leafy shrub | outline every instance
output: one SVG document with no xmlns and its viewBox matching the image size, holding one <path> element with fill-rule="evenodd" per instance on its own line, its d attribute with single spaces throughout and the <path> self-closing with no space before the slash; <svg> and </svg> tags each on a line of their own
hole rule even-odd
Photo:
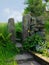
<svg viewBox="0 0 49 65">
<path fill-rule="evenodd" d="M 11 34 L 12 36 L 11 32 L 9 35 L 7 27 L 7 23 L 0 23 L 0 65 L 17 65 L 16 61 L 13 61 L 15 55 L 19 53 L 20 52 L 19 48 L 16 47 L 15 43 L 13 43 L 10 39 Z"/>
<path fill-rule="evenodd" d="M 43 52 L 42 55 L 49 57 L 49 53 L 47 48 L 45 48 L 44 50 L 43 48 Z"/>
<path fill-rule="evenodd" d="M 15 24 L 16 36 L 16 38 L 18 38 L 22 39 L 22 22 L 19 22 Z"/>
<path fill-rule="evenodd" d="M 23 47 L 26 49 L 36 50 L 36 47 L 37 45 L 42 43 L 42 38 L 37 34 L 32 35 L 34 36 L 28 36 L 30 37 L 26 38 L 23 44 Z"/>
<path fill-rule="evenodd" d="M 34 51 L 40 53 L 45 56 L 48 56 L 49 58 L 49 50 L 48 52 L 49 47 L 49 43 L 48 42 L 44 42 L 41 36 L 37 34 L 32 35 L 34 36 L 29 36 L 29 37 L 25 39 L 23 45 L 24 49 Z"/>
<path fill-rule="evenodd" d="M 0 57 L 1 55 L 0 60 L 3 58 L 5 58 L 3 60 L 7 59 L 14 56 L 15 55 L 19 52 L 19 51 L 18 47 L 17 49 L 15 45 L 10 39 L 11 34 L 8 34 L 7 37 L 4 37 L 3 34 L 0 34 Z M 1 59 L 1 57 L 2 57 L 2 58 Z"/>
</svg>

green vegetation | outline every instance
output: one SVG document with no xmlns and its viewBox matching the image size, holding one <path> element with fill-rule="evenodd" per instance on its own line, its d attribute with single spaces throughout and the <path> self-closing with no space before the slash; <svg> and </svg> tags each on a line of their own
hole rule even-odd
<svg viewBox="0 0 49 65">
<path fill-rule="evenodd" d="M 47 4 L 43 4 L 42 1 L 43 0 L 25 0 L 25 3 L 27 6 L 24 11 L 24 14 L 28 14 L 26 13 L 31 12 L 31 15 L 35 16 L 39 16 L 44 14 L 43 13 L 45 12 L 45 5 Z"/>
<path fill-rule="evenodd" d="M 15 65 L 13 64 L 17 65 L 16 64 L 15 60 L 13 63 L 13 61 L 11 62 L 5 62 L 3 61 L 8 61 L 9 59 L 9 61 L 14 59 L 14 57 L 17 53 L 18 55 L 19 49 L 15 47 L 15 43 L 14 43 L 10 40 L 10 36 L 13 34 L 9 34 L 7 28 L 7 24 L 5 23 L 3 24 L 2 22 L 0 25 L 0 65 Z"/>
<path fill-rule="evenodd" d="M 25 39 L 23 46 L 24 48 L 30 50 L 28 49 L 32 49 L 34 52 L 36 49 L 36 45 L 39 45 L 37 44 L 42 43 L 42 38 L 37 34 L 32 35 L 34 36 L 29 36 L 29 37 Z"/>
<path fill-rule="evenodd" d="M 31 14 L 31 16 L 39 17 L 38 16 L 43 16 L 43 18 L 45 18 L 45 25 L 44 26 L 45 26 L 45 30 L 47 31 L 45 32 L 46 34 L 45 34 L 45 38 L 47 39 L 44 41 L 41 36 L 39 35 L 37 33 L 31 36 L 28 37 L 24 40 L 24 42 L 23 42 L 23 48 L 28 51 L 28 50 L 34 51 L 38 53 L 39 53 L 45 56 L 49 57 L 49 13 L 48 12 L 45 12 L 45 6 L 47 5 L 42 3 L 42 0 L 25 0 L 25 5 L 27 5 L 27 7 L 25 8 L 25 10 L 24 10 L 24 14 L 30 13 Z M 0 65 L 17 65 L 17 62 L 13 60 L 16 54 L 20 53 L 21 51 L 19 48 L 16 48 L 16 46 L 15 43 L 14 43 L 10 40 L 11 35 L 13 35 L 10 33 L 10 34 L 8 33 L 8 26 L 7 26 L 7 23 L 0 23 Z M 16 38 L 21 39 L 22 42 L 22 22 L 19 22 L 15 24 Z M 46 1 L 49 1 L 49 0 L 46 0 Z M 44 16 L 43 15 L 44 15 Z"/>
<path fill-rule="evenodd" d="M 5 39 L 4 37 L 3 38 L 0 36 L 1 37 L 1 40 L 0 40 L 0 60 L 8 60 L 9 58 L 11 58 L 19 52 L 17 51 L 18 49 L 15 47 L 15 44 L 13 43 L 10 40 Z M 4 39 L 3 39 L 4 38 Z"/>
<path fill-rule="evenodd" d="M 27 37 L 24 41 L 23 47 L 25 48 L 23 49 L 30 50 L 40 53 L 45 56 L 48 56 L 49 58 L 49 12 L 46 11 L 45 7 L 47 3 L 46 3 L 44 3 L 43 5 L 42 0 L 37 0 L 39 1 L 35 0 L 25 0 L 25 5 L 27 5 L 25 9 L 24 10 L 24 14 L 26 14 L 30 12 L 31 16 L 36 16 L 34 17 L 43 16 L 44 22 L 45 20 L 45 26 L 44 24 L 45 30 L 45 39 L 46 39 L 44 43 L 43 39 L 40 37 L 42 36 L 40 36 L 37 34 L 36 34 L 32 36 Z M 48 2 L 49 0 L 46 0 L 46 2 Z"/>
<path fill-rule="evenodd" d="M 9 34 L 7 28 L 7 23 L 3 23 L 5 24 L 0 24 L 0 65 L 4 65 L 2 64 L 7 65 L 16 65 L 17 64 L 16 61 L 6 62 L 4 61 L 8 60 L 6 61 L 10 60 L 13 60 L 14 56 L 20 52 L 21 51 L 17 48 L 16 48 L 14 43 L 12 41 L 11 43 L 10 36 L 13 34 Z M 23 47 L 25 50 L 29 50 L 37 52 L 45 56 L 48 56 L 49 58 L 49 50 L 48 52 L 49 46 L 49 21 L 46 21 L 45 24 L 46 33 L 45 37 L 46 35 L 46 40 L 44 44 L 44 42 L 42 38 L 42 37 L 37 34 L 35 34 L 32 36 L 27 37 L 23 43 Z M 19 22 L 15 24 L 16 36 L 17 38 L 22 39 L 22 22 Z"/>
<path fill-rule="evenodd" d="M 28 50 L 27 51 L 29 50 L 34 51 L 40 53 L 45 56 L 48 56 L 49 58 L 49 50 L 48 52 L 49 47 L 49 43 L 47 42 L 44 43 L 43 39 L 42 38 L 42 37 L 37 34 L 34 34 L 34 35 L 27 38 L 25 40 L 23 45 L 24 49 Z"/>
<path fill-rule="evenodd" d="M 48 34 L 49 32 L 49 21 L 46 21 L 45 24 L 46 34 Z"/>
<path fill-rule="evenodd" d="M 19 22 L 15 24 L 16 36 L 17 38 L 22 39 L 22 22 Z"/>
<path fill-rule="evenodd" d="M 0 23 L 0 33 L 2 33 L 6 38 L 6 36 L 8 33 L 7 27 L 7 23 Z"/>
<path fill-rule="evenodd" d="M 12 62 L 8 61 L 10 62 L 0 61 L 0 65 L 19 65 L 15 62 L 17 61 L 10 61 Z"/>
<path fill-rule="evenodd" d="M 29 36 L 29 37 L 25 39 L 23 46 L 25 49 L 32 49 L 34 52 L 36 50 L 36 46 L 42 43 L 42 38 L 37 34 L 32 35 L 34 36 Z"/>
</svg>

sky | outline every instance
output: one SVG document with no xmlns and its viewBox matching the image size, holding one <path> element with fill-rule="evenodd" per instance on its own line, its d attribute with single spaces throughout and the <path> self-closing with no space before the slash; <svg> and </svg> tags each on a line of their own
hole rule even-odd
<svg viewBox="0 0 49 65">
<path fill-rule="evenodd" d="M 14 18 L 15 22 L 20 21 L 22 21 L 22 16 L 23 18 L 22 14 L 24 10 L 24 9 L 26 6 L 24 4 L 25 0 L 0 0 L 0 22 L 8 22 L 9 17 L 10 18 Z M 45 0 L 43 0 L 43 3 L 45 3 Z M 48 6 L 48 8 L 49 8 L 49 7 Z"/>
<path fill-rule="evenodd" d="M 9 18 L 14 18 L 15 22 L 23 20 L 22 19 L 22 14 L 24 10 L 25 7 L 24 2 L 26 0 L 0 0 L 0 22 L 7 22 Z"/>
</svg>

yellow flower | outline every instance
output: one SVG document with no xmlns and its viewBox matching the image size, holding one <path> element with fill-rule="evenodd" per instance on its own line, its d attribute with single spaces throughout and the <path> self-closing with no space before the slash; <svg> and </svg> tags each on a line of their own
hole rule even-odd
<svg viewBox="0 0 49 65">
<path fill-rule="evenodd" d="M 27 31 L 30 32 L 30 30 Z"/>
</svg>

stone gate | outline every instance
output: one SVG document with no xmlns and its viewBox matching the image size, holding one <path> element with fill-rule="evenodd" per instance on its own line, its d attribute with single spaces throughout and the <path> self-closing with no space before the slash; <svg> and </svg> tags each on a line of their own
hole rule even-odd
<svg viewBox="0 0 49 65">
<path fill-rule="evenodd" d="M 15 43 L 16 41 L 16 37 L 15 26 L 14 19 L 12 18 L 11 17 L 8 21 L 8 32 L 12 34 L 10 40 L 11 38 L 11 41 Z"/>
<path fill-rule="evenodd" d="M 25 38 L 34 34 L 37 33 L 44 39 L 45 35 L 44 26 L 44 21 L 39 17 L 33 17 L 29 14 L 27 14 L 23 16 L 23 23 L 22 21 L 23 25 L 23 40 L 25 40 Z"/>
</svg>

